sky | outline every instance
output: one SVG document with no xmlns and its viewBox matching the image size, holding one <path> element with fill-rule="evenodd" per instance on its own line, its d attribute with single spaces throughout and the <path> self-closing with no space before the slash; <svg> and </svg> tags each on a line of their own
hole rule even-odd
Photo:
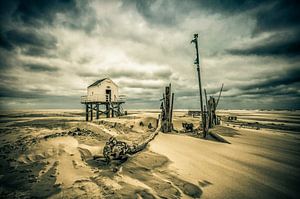
<svg viewBox="0 0 300 199">
<path fill-rule="evenodd" d="M 135 109 L 144 108 L 159 109 L 164 87 L 171 83 L 175 98 L 174 106 L 178 109 L 194 109 L 200 107 L 195 61 L 195 47 L 191 42 L 194 32 L 198 34 L 202 86 L 207 90 L 208 96 L 217 96 L 223 82 L 224 88 L 219 105 L 219 109 L 300 109 L 300 7 L 298 1 L 286 0 L 261 1 L 251 0 L 127 0 L 120 1 L 89 0 L 0 0 L 0 109 L 84 108 L 80 103 L 80 96 L 85 95 L 87 86 L 99 79 L 109 77 L 119 85 L 120 92 L 128 97 L 125 108 Z"/>
</svg>

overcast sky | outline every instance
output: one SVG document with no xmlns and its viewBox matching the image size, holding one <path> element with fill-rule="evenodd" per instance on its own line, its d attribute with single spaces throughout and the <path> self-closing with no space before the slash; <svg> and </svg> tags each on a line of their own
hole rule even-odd
<svg viewBox="0 0 300 199">
<path fill-rule="evenodd" d="M 286 0 L 269 1 L 241 0 L 198 0 L 139 0 L 109 1 L 63 0 L 11 0 L 1 1 L 0 38 L 0 98 L 1 108 L 82 108 L 79 97 L 86 94 L 86 87 L 101 78 L 109 77 L 119 85 L 121 92 L 127 96 L 126 108 L 159 108 L 159 100 L 166 85 L 171 82 L 175 98 L 175 108 L 199 108 L 196 68 L 193 64 L 195 57 L 194 45 L 190 43 L 194 33 L 198 33 L 202 81 L 209 95 L 217 96 L 222 83 L 224 83 L 224 91 L 220 103 L 220 108 L 241 109 L 275 109 L 280 108 L 299 109 L 300 95 L 300 11 L 299 2 Z"/>
</svg>

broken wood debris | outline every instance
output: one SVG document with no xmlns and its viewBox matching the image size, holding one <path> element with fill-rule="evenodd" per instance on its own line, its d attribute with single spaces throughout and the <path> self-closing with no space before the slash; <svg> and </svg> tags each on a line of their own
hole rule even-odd
<svg viewBox="0 0 300 199">
<path fill-rule="evenodd" d="M 163 94 L 163 98 L 160 100 L 162 101 L 160 109 L 161 109 L 161 113 L 160 117 L 161 121 L 161 131 L 165 133 L 166 132 L 171 132 L 173 129 L 173 125 L 172 121 L 173 113 L 174 93 L 171 94 L 171 84 L 168 85 L 170 86 L 165 87 L 165 93 Z"/>
<path fill-rule="evenodd" d="M 115 137 L 110 137 L 108 141 L 106 143 L 103 150 L 103 155 L 107 162 L 108 163 L 112 160 L 126 160 L 129 156 L 134 154 L 144 149 L 150 141 L 154 139 L 154 137 L 158 134 L 158 130 L 157 130 L 151 134 L 150 135 L 148 138 L 141 142 L 137 144 L 130 145 L 125 142 L 117 140 Z"/>
</svg>

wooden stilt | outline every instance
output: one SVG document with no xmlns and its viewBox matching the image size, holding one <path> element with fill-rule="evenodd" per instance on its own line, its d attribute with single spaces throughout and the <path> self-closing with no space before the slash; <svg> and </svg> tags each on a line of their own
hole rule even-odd
<svg viewBox="0 0 300 199">
<path fill-rule="evenodd" d="M 84 103 L 85 105 L 85 117 L 86 121 L 93 120 L 94 115 L 93 112 L 94 111 L 96 112 L 95 117 L 97 119 L 99 119 L 101 115 L 105 115 L 107 118 L 112 117 L 120 116 L 124 114 L 125 114 L 122 107 L 122 103 L 125 103 L 123 102 L 111 102 L 108 101 L 104 102 L 92 102 Z"/>
<path fill-rule="evenodd" d="M 90 104 L 90 116 L 92 122 L 93 120 L 93 111 L 92 104 Z"/>
<path fill-rule="evenodd" d="M 88 121 L 88 112 L 89 114 L 88 109 L 88 104 L 84 104 L 86 105 L 86 121 Z"/>
<path fill-rule="evenodd" d="M 114 117 L 114 112 L 115 112 L 113 107 L 111 110 L 111 116 Z"/>
<path fill-rule="evenodd" d="M 96 119 L 99 119 L 99 104 L 96 104 Z"/>
<path fill-rule="evenodd" d="M 106 117 L 109 118 L 110 117 L 110 113 L 108 101 L 106 104 Z"/>
</svg>

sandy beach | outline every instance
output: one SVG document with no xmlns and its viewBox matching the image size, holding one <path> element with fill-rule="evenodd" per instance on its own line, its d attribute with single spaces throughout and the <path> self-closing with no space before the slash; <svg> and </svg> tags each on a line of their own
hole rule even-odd
<svg viewBox="0 0 300 199">
<path fill-rule="evenodd" d="M 188 116 L 185 111 L 175 111 L 174 120 L 174 126 L 177 131 L 170 133 L 159 133 L 148 145 L 144 150 L 130 156 L 127 160 L 113 161 L 109 164 L 97 157 L 102 155 L 103 148 L 107 140 L 112 136 L 129 144 L 138 143 L 146 139 L 156 130 L 157 111 L 131 111 L 128 115 L 115 118 L 101 118 L 92 122 L 85 122 L 83 118 L 83 112 L 76 110 L 43 110 L 39 111 L 24 111 L 6 112 L 1 115 L 0 159 L 1 163 L 0 172 L 0 195 L 5 198 L 118 198 L 297 198 L 300 193 L 298 188 L 300 184 L 300 135 L 298 129 L 300 116 L 299 112 L 241 111 L 219 111 L 222 118 L 222 124 L 210 130 L 226 139 L 230 144 L 211 139 L 206 140 L 196 135 L 181 132 L 182 123 L 188 121 L 199 126 L 199 118 Z M 238 117 L 237 121 L 226 121 L 226 117 L 233 114 Z M 147 127 L 150 122 L 152 128 Z"/>
</svg>

